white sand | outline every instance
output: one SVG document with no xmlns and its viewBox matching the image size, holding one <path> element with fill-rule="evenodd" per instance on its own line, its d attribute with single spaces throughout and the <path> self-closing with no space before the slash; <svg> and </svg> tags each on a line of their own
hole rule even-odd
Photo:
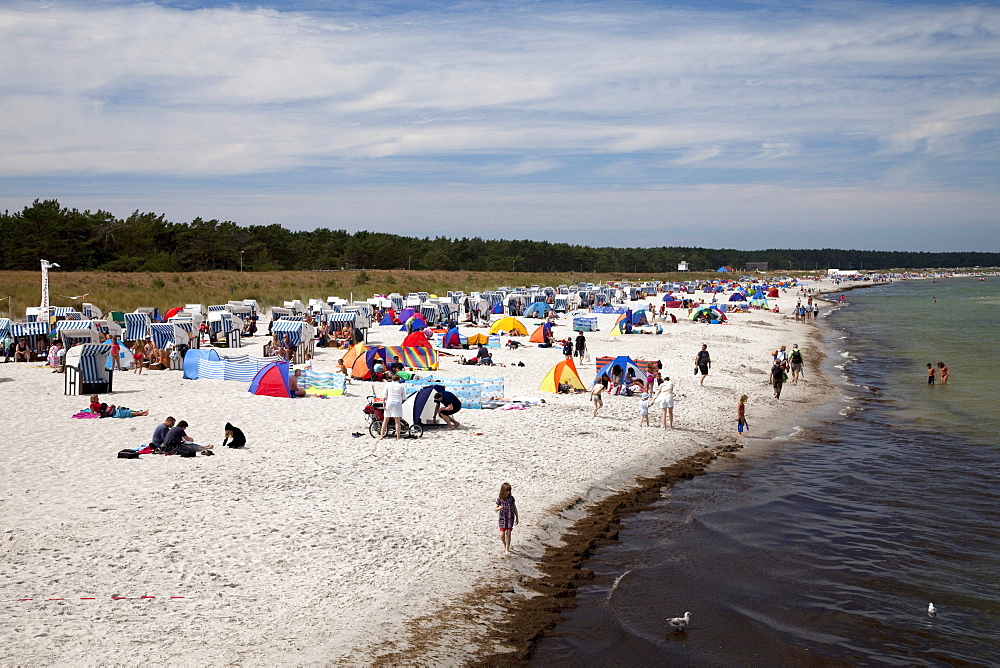
<svg viewBox="0 0 1000 668">
<path fill-rule="evenodd" d="M 183 379 L 177 370 L 116 374 L 115 393 L 101 399 L 150 411 L 149 418 L 78 420 L 69 417 L 87 405 L 87 397 L 63 397 L 62 376 L 22 364 L 0 365 L 4 441 L 0 461 L 0 665 L 287 665 L 370 662 L 383 653 L 414 646 L 407 630 L 420 615 L 444 614 L 479 582 L 524 573 L 566 522 L 559 511 L 578 498 L 592 500 L 627 486 L 631 480 L 719 442 L 734 442 L 737 396 L 749 393 L 748 416 L 758 439 L 785 428 L 828 389 L 809 364 L 816 324 L 795 324 L 790 313 L 797 296 L 790 292 L 778 300 L 782 313 L 733 314 L 730 325 L 666 324 L 664 336 L 609 336 L 614 316 L 600 316 L 601 332 L 586 334 L 592 356 L 628 354 L 637 359 L 660 359 L 677 384 L 676 430 L 662 430 L 654 409 L 651 427 L 638 427 L 637 398 L 609 397 L 596 420 L 586 395 L 554 395 L 537 391 L 545 372 L 563 357 L 558 349 L 498 350 L 494 357 L 507 367 L 464 367 L 444 357 L 439 375 L 505 376 L 507 396 L 545 397 L 547 405 L 523 411 L 464 410 L 457 415 L 465 430 L 429 430 L 422 439 L 376 443 L 367 433 L 362 411 L 371 384 L 353 384 L 347 398 L 291 400 L 250 396 L 245 383 Z M 225 421 L 245 430 L 250 447 L 193 459 L 147 455 L 138 460 L 116 460 L 117 450 L 147 442 L 153 429 L 168 414 L 187 421 L 197 442 L 221 444 Z M 778 403 L 766 382 L 771 350 L 799 342 L 807 357 L 808 378 L 797 386 L 787 384 Z M 459 621 L 431 639 L 417 661 L 459 663 L 476 647 L 467 638 L 478 631 Z M 510 481 L 521 515 L 510 557 L 503 557 L 492 504 L 502 481 Z M 708 343 L 714 366 L 703 388 L 693 375 L 694 357 L 702 342 Z M 398 345 L 404 336 L 395 326 L 373 329 L 369 342 Z M 330 371 L 344 351 L 317 349 L 316 370 Z M 593 364 L 580 370 L 588 385 L 595 371 Z M 564 319 L 556 338 L 571 329 Z M 248 350 L 260 354 L 262 338 Z"/>
</svg>

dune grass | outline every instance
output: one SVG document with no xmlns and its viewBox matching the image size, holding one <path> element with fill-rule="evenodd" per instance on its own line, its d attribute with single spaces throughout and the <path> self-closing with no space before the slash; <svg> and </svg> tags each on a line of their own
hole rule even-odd
<svg viewBox="0 0 1000 668">
<path fill-rule="evenodd" d="M 60 272 L 56 270 L 49 273 L 51 306 L 79 306 L 85 301 L 94 304 L 105 312 L 116 310 L 129 312 L 140 306 L 158 307 L 161 311 L 187 303 L 218 304 L 232 300 L 255 299 L 264 307 L 279 305 L 286 300 L 300 299 L 305 304 L 311 298 L 325 299 L 330 296 L 363 300 L 377 294 L 424 292 L 443 295 L 449 290 L 476 291 L 491 290 L 501 286 L 555 286 L 583 281 L 597 283 L 609 281 L 680 280 L 718 278 L 720 274 L 680 273 L 655 274 L 534 273 L 447 271 L 344 271 L 240 272 L 232 271 L 168 273 Z M 26 307 L 40 305 L 41 279 L 39 272 L 9 271 L 0 273 L 0 310 L 0 315 L 23 320 Z M 86 298 L 74 300 L 67 298 L 85 294 Z"/>
</svg>

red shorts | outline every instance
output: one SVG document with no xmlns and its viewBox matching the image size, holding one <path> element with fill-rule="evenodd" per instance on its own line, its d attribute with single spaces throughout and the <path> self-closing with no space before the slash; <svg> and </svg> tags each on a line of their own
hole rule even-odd
<svg viewBox="0 0 1000 668">
<path fill-rule="evenodd" d="M 499 530 L 501 533 L 505 531 L 512 531 L 512 528 L 514 527 L 509 527 L 505 528 L 501 527 Z"/>
</svg>

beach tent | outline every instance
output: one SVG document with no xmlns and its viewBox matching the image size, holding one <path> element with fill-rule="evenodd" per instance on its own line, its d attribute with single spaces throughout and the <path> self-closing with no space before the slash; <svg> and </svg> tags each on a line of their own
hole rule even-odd
<svg viewBox="0 0 1000 668">
<path fill-rule="evenodd" d="M 491 327 L 490 333 L 495 334 L 500 331 L 504 331 L 511 335 L 515 334 L 524 335 L 528 334 L 527 327 L 516 318 L 509 316 L 496 321 Z"/>
<path fill-rule="evenodd" d="M 171 318 L 182 312 L 185 309 L 182 307 L 173 307 L 165 312 L 164 320 L 167 321 Z"/>
<path fill-rule="evenodd" d="M 402 344 L 405 347 L 418 347 L 431 348 L 433 347 L 422 331 L 413 331 L 405 338 Z"/>
<path fill-rule="evenodd" d="M 529 305 L 525 310 L 523 314 L 524 317 L 544 317 L 546 311 L 551 310 L 551 306 L 544 302 L 536 302 Z"/>
<path fill-rule="evenodd" d="M 746 297 L 743 293 L 739 292 L 734 292 L 729 298 L 730 302 L 742 301 L 743 302 L 748 301 Z"/>
<path fill-rule="evenodd" d="M 396 324 L 396 315 L 393 309 L 391 309 L 386 312 L 382 318 L 379 323 L 380 326 L 392 325 Z"/>
<path fill-rule="evenodd" d="M 629 367 L 634 370 L 636 378 L 645 378 L 645 373 L 631 357 L 627 356 L 619 356 L 609 362 L 600 368 L 595 375 L 595 378 L 600 378 L 603 374 L 607 374 L 610 379 L 612 367 L 619 366 L 622 370 L 623 377 L 627 375 Z"/>
<path fill-rule="evenodd" d="M 75 346 L 65 352 L 64 395 L 84 395 L 96 393 L 107 393 L 112 392 L 113 371 L 107 369 L 110 350 L 110 343 L 102 344 L 83 344 Z"/>
<path fill-rule="evenodd" d="M 446 349 L 461 348 L 461 337 L 459 333 L 459 329 L 457 327 L 453 327 L 447 331 L 442 340 L 442 347 Z"/>
<path fill-rule="evenodd" d="M 625 333 L 625 327 L 628 319 L 625 313 L 619 316 L 609 332 L 611 336 L 619 336 Z"/>
<path fill-rule="evenodd" d="M 350 369 L 359 356 L 362 356 L 369 348 L 368 346 L 362 343 L 358 343 L 353 346 L 345 353 L 343 358 L 345 367 Z"/>
<path fill-rule="evenodd" d="M 572 360 L 563 360 L 552 367 L 545 376 L 539 388 L 540 391 L 557 393 L 560 384 L 568 385 L 576 389 L 582 390 L 586 389 L 583 383 L 580 379 L 575 366 Z"/>
<path fill-rule="evenodd" d="M 649 324 L 645 309 L 641 309 L 633 313 L 631 320 L 633 325 L 647 325 Z"/>
<path fill-rule="evenodd" d="M 408 318 L 403 326 L 401 326 L 399 331 L 404 331 L 411 332 L 423 329 L 427 327 L 426 321 L 419 315 L 413 315 Z"/>
<path fill-rule="evenodd" d="M 220 357 L 218 353 L 215 349 L 210 348 L 205 350 L 195 349 L 190 349 L 185 352 L 183 363 L 183 378 L 188 379 L 199 379 L 199 361 L 203 359 L 210 361 L 220 361 Z"/>
<path fill-rule="evenodd" d="M 771 298 L 775 298 L 779 297 L 779 292 L 777 288 L 776 287 L 772 287 L 767 293 L 767 297 Z"/>
<path fill-rule="evenodd" d="M 494 305 L 490 311 L 491 314 L 498 314 L 503 315 L 503 303 L 499 301 Z"/>
<path fill-rule="evenodd" d="M 276 361 L 268 364 L 259 370 L 251 382 L 248 392 L 258 396 L 268 396 L 288 398 L 292 396 L 289 386 L 289 363 L 285 361 Z"/>
<path fill-rule="evenodd" d="M 417 314 L 415 308 L 404 308 L 399 312 L 398 317 L 399 322 L 406 322 L 410 318 Z"/>
<path fill-rule="evenodd" d="M 435 405 L 433 398 L 435 393 L 444 391 L 444 385 L 435 384 L 425 386 L 408 396 L 403 403 L 403 418 L 411 424 L 428 424 L 434 419 Z"/>
<path fill-rule="evenodd" d="M 482 333 L 478 333 L 468 337 L 466 341 L 469 346 L 487 345 L 489 341 L 489 337 Z"/>
<path fill-rule="evenodd" d="M 366 350 L 363 355 L 359 355 L 351 366 L 350 371 L 352 378 L 364 380 L 370 379 L 376 359 L 380 359 L 386 368 L 388 368 L 389 362 L 389 352 L 384 346 L 378 346 Z"/>
<path fill-rule="evenodd" d="M 536 328 L 536 329 L 529 338 L 529 342 L 534 343 L 544 343 L 546 330 L 545 325 L 543 325 Z"/>
<path fill-rule="evenodd" d="M 694 310 L 689 319 L 693 321 L 697 321 L 713 323 L 721 323 L 727 320 L 726 314 L 716 307 L 707 305 L 703 305 Z"/>
</svg>

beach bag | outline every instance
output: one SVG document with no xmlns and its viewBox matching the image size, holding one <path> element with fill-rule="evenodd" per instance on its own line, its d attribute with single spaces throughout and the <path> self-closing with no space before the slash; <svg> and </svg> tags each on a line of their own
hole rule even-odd
<svg viewBox="0 0 1000 668">
<path fill-rule="evenodd" d="M 114 411 L 113 417 L 120 418 L 131 418 L 131 410 L 126 407 L 119 407 Z"/>
<path fill-rule="evenodd" d="M 117 458 L 131 459 L 135 459 L 139 458 L 139 454 L 137 451 L 130 449 L 122 449 L 117 453 Z"/>
</svg>

